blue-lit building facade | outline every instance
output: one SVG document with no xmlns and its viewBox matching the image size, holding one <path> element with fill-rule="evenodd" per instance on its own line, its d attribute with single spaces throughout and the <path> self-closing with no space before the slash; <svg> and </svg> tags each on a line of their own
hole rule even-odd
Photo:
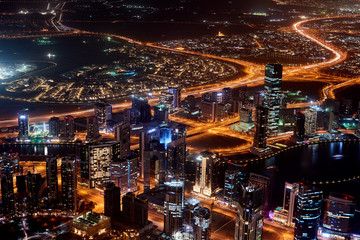
<svg viewBox="0 0 360 240">
<path fill-rule="evenodd" d="M 20 140 L 22 138 L 25 138 L 29 136 L 29 115 L 26 113 L 21 113 L 18 116 L 18 120 L 19 136 Z"/>
<path fill-rule="evenodd" d="M 322 201 L 322 197 L 323 193 L 312 186 L 308 186 L 300 183 L 299 191 L 296 197 L 295 204 L 295 223 L 294 240 L 308 240 L 317 239 L 317 232 L 321 218 Z"/>
<path fill-rule="evenodd" d="M 265 68 L 264 94 L 264 106 L 269 109 L 268 118 L 268 134 L 271 136 L 278 135 L 279 116 L 281 101 L 281 91 L 282 73 L 282 69 L 283 71 L 282 65 L 278 64 L 267 64 Z"/>
<path fill-rule="evenodd" d="M 325 204 L 323 223 L 318 232 L 318 239 L 343 239 L 345 240 L 350 239 L 350 235 L 352 228 L 352 221 L 354 217 L 356 208 L 356 204 L 355 199 L 353 196 L 337 193 L 331 193 L 329 197 L 326 199 Z"/>
<path fill-rule="evenodd" d="M 239 196 L 238 192 L 241 183 L 245 183 L 247 179 L 246 166 L 246 164 L 242 165 L 238 165 L 230 163 L 229 162 L 227 168 L 225 172 L 224 194 L 224 202 L 229 204 L 230 205 L 235 206 L 237 201 L 239 200 Z"/>
<path fill-rule="evenodd" d="M 155 165 L 155 184 L 156 188 L 163 189 L 164 187 L 164 182 L 169 179 L 175 178 L 183 175 L 186 152 L 186 146 L 185 142 L 186 136 L 186 128 L 185 126 L 173 123 L 169 123 L 147 128 L 140 133 L 140 150 L 141 176 L 144 181 L 144 190 L 146 191 L 150 190 L 150 177 L 151 173 L 150 169 L 152 161 Z"/>
<path fill-rule="evenodd" d="M 176 108 L 180 107 L 181 95 L 181 89 L 176 87 L 171 87 L 169 88 L 168 89 L 168 93 L 172 94 L 173 96 L 173 107 Z"/>
</svg>

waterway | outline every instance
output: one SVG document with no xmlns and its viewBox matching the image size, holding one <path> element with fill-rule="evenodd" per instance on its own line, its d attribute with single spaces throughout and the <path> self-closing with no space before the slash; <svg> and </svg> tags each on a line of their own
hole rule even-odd
<svg viewBox="0 0 360 240">
<path fill-rule="evenodd" d="M 254 163 L 249 163 L 247 167 L 248 173 L 255 172 L 270 177 L 273 185 L 272 194 L 272 206 L 278 206 L 282 204 L 284 186 L 286 182 L 298 182 L 311 183 L 316 182 L 316 186 L 326 194 L 330 192 L 342 192 L 360 197 L 359 179 L 355 179 L 350 181 L 343 181 L 360 175 L 360 142 L 334 142 L 332 143 L 323 143 L 305 146 L 288 150 L 266 160 L 259 161 Z"/>
</svg>

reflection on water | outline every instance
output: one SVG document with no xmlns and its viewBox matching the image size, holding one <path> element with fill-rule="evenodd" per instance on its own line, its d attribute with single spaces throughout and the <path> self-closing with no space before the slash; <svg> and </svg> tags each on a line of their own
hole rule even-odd
<svg viewBox="0 0 360 240">
<path fill-rule="evenodd" d="M 313 182 L 339 180 L 360 175 L 360 142 L 335 142 L 333 143 L 325 143 L 310 145 L 292 149 L 270 158 L 266 161 L 258 162 L 249 164 L 249 171 L 266 175 L 270 177 L 274 176 L 273 202 L 278 205 L 282 203 L 283 189 L 286 181 L 291 182 L 300 182 L 298 181 Z M 355 187 L 348 187 L 356 182 L 355 181 L 345 183 L 324 185 L 318 186 L 322 189 L 326 189 L 330 191 L 352 191 Z M 273 172 L 265 168 L 272 165 L 277 166 L 277 171 Z"/>
</svg>

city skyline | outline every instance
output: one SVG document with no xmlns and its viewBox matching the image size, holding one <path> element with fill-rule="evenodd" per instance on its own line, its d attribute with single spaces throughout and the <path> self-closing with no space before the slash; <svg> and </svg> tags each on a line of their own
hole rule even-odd
<svg viewBox="0 0 360 240">
<path fill-rule="evenodd" d="M 0 227 L 1 239 L 119 239 L 270 240 L 360 240 L 360 110 L 359 81 L 360 3 L 356 0 L 327 0 L 185 1 L 87 1 L 20 1 L 0 2 L 0 164 L 1 180 Z"/>
</svg>

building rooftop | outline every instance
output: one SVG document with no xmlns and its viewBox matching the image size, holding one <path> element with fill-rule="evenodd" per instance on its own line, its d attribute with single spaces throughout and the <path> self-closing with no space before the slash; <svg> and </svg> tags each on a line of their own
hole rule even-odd
<svg viewBox="0 0 360 240">
<path fill-rule="evenodd" d="M 89 211 L 91 212 L 84 213 L 84 214 L 77 217 L 73 220 L 74 222 L 79 223 L 87 227 L 90 227 L 98 224 L 109 219 L 109 218 L 104 215 L 95 212 Z"/>
</svg>

